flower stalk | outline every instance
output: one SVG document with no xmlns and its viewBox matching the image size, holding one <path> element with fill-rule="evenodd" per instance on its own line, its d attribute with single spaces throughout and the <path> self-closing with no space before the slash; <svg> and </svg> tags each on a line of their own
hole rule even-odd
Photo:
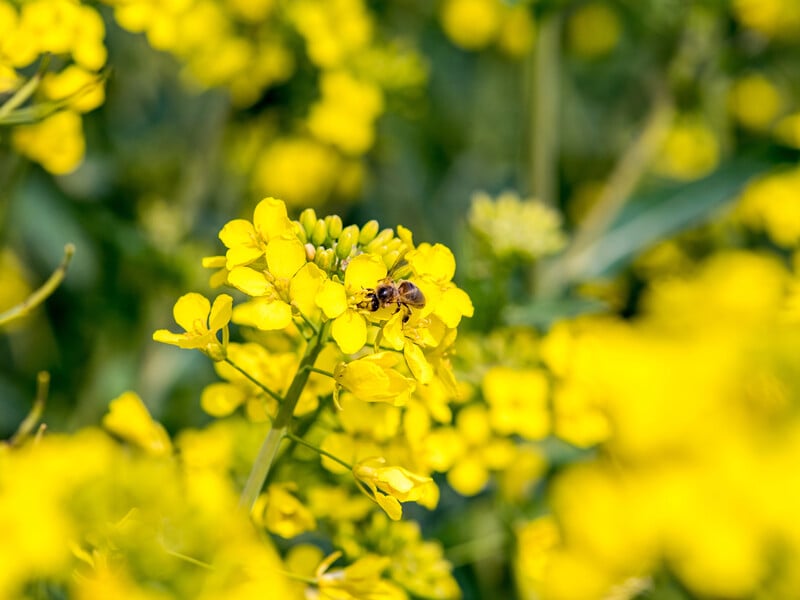
<svg viewBox="0 0 800 600">
<path fill-rule="evenodd" d="M 240 498 L 240 507 L 251 511 L 267 478 L 282 440 L 287 436 L 293 413 L 319 354 L 327 341 L 329 328 L 326 324 L 318 335 L 314 337 L 307 347 L 298 369 L 273 421 L 272 426 L 261 447 L 252 468 Z"/>
</svg>

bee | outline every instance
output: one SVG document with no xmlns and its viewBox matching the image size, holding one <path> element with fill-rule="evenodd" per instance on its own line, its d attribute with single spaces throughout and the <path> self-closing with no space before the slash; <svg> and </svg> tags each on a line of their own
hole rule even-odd
<svg viewBox="0 0 800 600">
<path fill-rule="evenodd" d="M 361 302 L 360 306 L 373 312 L 396 304 L 396 312 L 402 309 L 406 311 L 403 320 L 404 324 L 410 318 L 411 308 L 424 308 L 426 301 L 421 290 L 414 284 L 407 280 L 394 281 L 390 276 L 378 283 L 375 288 L 366 290 L 365 299 Z"/>
</svg>

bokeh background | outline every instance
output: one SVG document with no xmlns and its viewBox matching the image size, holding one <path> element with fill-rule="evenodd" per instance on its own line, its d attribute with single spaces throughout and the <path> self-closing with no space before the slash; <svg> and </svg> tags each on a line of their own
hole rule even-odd
<svg viewBox="0 0 800 600">
<path fill-rule="evenodd" d="M 542 514 L 544 490 L 561 466 L 612 453 L 640 467 L 655 450 L 629 431 L 655 442 L 658 421 L 684 415 L 673 439 L 691 437 L 735 404 L 717 386 L 759 363 L 742 404 L 761 416 L 760 429 L 720 442 L 708 431 L 697 436 L 722 448 L 759 448 L 796 418 L 798 384 L 795 281 L 800 237 L 800 6 L 792 0 L 529 0 L 394 0 L 200 0 L 76 2 L 0 0 L 0 101 L 10 100 L 25 82 L 41 75 L 44 82 L 19 106 L 0 111 L 0 312 L 20 302 L 50 275 L 69 241 L 78 248 L 63 284 L 42 307 L 0 333 L 0 438 L 8 438 L 29 411 L 38 371 L 49 371 L 52 381 L 44 418 L 51 430 L 68 431 L 98 423 L 112 398 L 134 388 L 169 432 L 210 422 L 197 401 L 203 387 L 218 378 L 206 357 L 153 343 L 152 331 L 170 325 L 173 302 L 187 290 L 212 294 L 202 257 L 221 253 L 218 231 L 230 218 L 247 217 L 265 195 L 285 199 L 294 218 L 307 206 L 360 225 L 370 220 L 411 228 L 417 242 L 443 242 L 455 251 L 456 282 L 471 295 L 476 315 L 463 323 L 460 376 L 488 398 L 493 394 L 482 377 L 495 366 L 547 368 L 553 389 L 583 369 L 605 370 L 574 379 L 607 385 L 603 407 L 562 412 L 562 431 L 552 430 L 539 449 L 550 466 L 537 476 L 526 516 Z M 754 567 L 754 548 L 723 564 L 690 567 L 679 561 L 643 587 L 651 597 L 785 597 L 783 583 L 756 595 L 768 567 Z M 489 597 L 492 589 L 527 596 L 506 559 L 487 560 L 495 549 L 491 531 L 479 569 L 468 546 L 459 579 L 466 597 Z M 466 503 L 451 491 L 455 515 L 503 514 L 493 492 Z M 574 488 L 626 507 L 598 474 L 574 472 Z M 678 556 L 705 556 L 744 541 L 720 523 L 705 550 L 690 544 Z M 572 343 L 589 339 L 585 357 L 560 358 L 567 329 Z M 637 573 L 597 540 L 594 554 L 611 555 L 614 576 Z M 731 475 L 738 489 L 767 467 L 749 463 Z M 457 518 L 430 529 L 458 543 Z M 64 28 L 78 22 L 74 40 L 50 40 L 48 32 Z M 636 494 L 694 487 L 650 482 Z M 751 573 L 727 587 L 720 583 L 733 571 Z M 474 518 L 475 538 L 495 522 Z M 607 525 L 620 515 L 586 511 Z M 785 562 L 768 563 L 779 571 L 798 559 L 790 550 Z M 585 528 L 576 523 L 570 542 L 580 545 Z M 701 410 L 686 398 L 718 398 Z M 41 51 L 24 47 L 24 35 L 40 40 Z M 758 501 L 765 515 L 785 510 Z M 702 350 L 678 352 L 700 338 Z M 629 403 L 642 406 L 627 421 Z"/>
</svg>

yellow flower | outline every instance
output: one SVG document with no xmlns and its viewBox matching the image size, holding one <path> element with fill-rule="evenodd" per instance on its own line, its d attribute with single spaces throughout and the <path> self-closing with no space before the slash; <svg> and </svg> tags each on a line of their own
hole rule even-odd
<svg viewBox="0 0 800 600">
<path fill-rule="evenodd" d="M 658 174 L 678 180 L 690 180 L 697 179 L 708 174 L 716 168 L 720 159 L 720 144 L 714 132 L 708 123 L 701 117 L 689 115 L 685 115 L 676 120 L 663 143 L 660 155 L 655 159 L 654 169 Z"/>
<path fill-rule="evenodd" d="M 468 295 L 451 282 L 455 272 L 455 259 L 451 250 L 442 244 L 434 244 L 422 243 L 415 249 L 408 252 L 405 257 L 415 275 L 414 282 L 422 291 L 426 300 L 425 307 L 420 310 L 420 317 L 431 315 L 438 317 L 447 328 L 456 328 L 463 316 L 471 317 L 474 312 L 474 308 Z"/>
<path fill-rule="evenodd" d="M 440 18 L 444 31 L 454 44 L 468 50 L 479 50 L 489 45 L 495 37 L 501 24 L 502 7 L 498 0 L 447 0 L 442 6 Z"/>
<path fill-rule="evenodd" d="M 67 106 L 75 111 L 83 113 L 88 112 L 101 105 L 105 100 L 104 84 L 98 75 L 74 65 L 72 65 L 57 73 L 47 73 L 42 81 L 41 89 L 48 98 L 57 101 L 69 100 Z"/>
<path fill-rule="evenodd" d="M 12 131 L 12 140 L 15 147 L 21 154 L 39 163 L 48 171 L 56 175 L 62 175 L 75 170 L 80 164 L 84 158 L 85 148 L 81 117 L 75 112 L 71 110 L 62 110 L 37 123 L 17 126 Z"/>
<path fill-rule="evenodd" d="M 110 402 L 108 413 L 103 417 L 103 426 L 114 434 L 144 450 L 149 454 L 156 456 L 165 456 L 171 454 L 172 446 L 169 436 L 161 424 L 153 420 L 142 400 L 136 393 L 129 390 Z"/>
<path fill-rule="evenodd" d="M 174 333 L 164 329 L 156 331 L 153 335 L 154 341 L 175 345 L 183 348 L 200 350 L 216 361 L 224 359 L 226 350 L 227 327 L 232 315 L 232 297 L 226 294 L 219 295 L 212 306 L 207 298 L 197 293 L 190 293 L 179 298 L 173 309 L 173 313 L 176 323 L 185 329 L 185 334 Z M 218 340 L 217 333 L 223 329 L 223 343 Z"/>
<path fill-rule="evenodd" d="M 391 559 L 373 554 L 367 554 L 361 557 L 348 567 L 329 571 L 329 567 L 341 556 L 341 552 L 335 552 L 324 560 L 317 568 L 316 577 L 317 590 L 307 590 L 307 596 L 313 600 L 407 600 L 407 595 L 399 586 L 381 577 L 390 565 Z"/>
<path fill-rule="evenodd" d="M 438 501 L 439 494 L 438 489 L 432 478 L 418 475 L 398 466 L 381 466 L 387 461 L 383 458 L 371 458 L 357 463 L 353 468 L 353 473 L 357 480 L 362 481 L 370 490 L 374 499 L 392 520 L 399 520 L 402 515 L 402 508 L 399 502 L 417 501 L 429 508 L 434 508 Z"/>
<path fill-rule="evenodd" d="M 398 406 L 403 406 L 408 399 L 415 386 L 414 380 L 402 375 L 394 368 L 400 361 L 399 355 L 389 352 L 380 352 L 355 360 L 338 364 L 334 372 L 337 388 L 334 399 L 338 401 L 338 389 L 342 388 L 352 393 L 356 398 L 368 402 L 384 402 Z"/>
<path fill-rule="evenodd" d="M 227 268 L 231 270 L 238 266 L 244 266 L 270 254 L 274 263 L 269 265 L 270 270 L 289 277 L 295 273 L 281 263 L 287 249 L 286 244 L 294 235 L 292 223 L 288 218 L 285 204 L 280 200 L 265 198 L 256 206 L 252 222 L 242 219 L 236 219 L 227 223 L 219 233 L 220 239 L 228 249 L 226 254 Z M 272 252 L 268 252 L 269 245 L 273 240 L 280 244 L 280 248 L 273 248 Z M 296 256 L 291 256 L 292 248 L 287 248 L 291 259 L 296 260 Z M 299 268 L 299 263 L 295 269 Z"/>
<path fill-rule="evenodd" d="M 316 528 L 316 521 L 312 513 L 290 492 L 296 489 L 296 483 L 281 483 L 279 484 L 271 484 L 266 491 L 258 499 L 252 510 L 253 517 L 256 522 L 264 526 L 271 532 L 284 538 L 289 539 Z"/>
<path fill-rule="evenodd" d="M 567 37 L 570 48 L 578 55 L 585 58 L 598 58 L 610 53 L 616 46 L 619 40 L 621 27 L 619 18 L 615 10 L 605 2 L 596 2 L 581 5 L 572 14 L 567 23 Z"/>
<path fill-rule="evenodd" d="M 527 439 L 543 439 L 550 431 L 550 418 L 547 404 L 548 400 L 549 386 L 545 373 L 537 369 L 516 370 L 504 367 L 493 367 L 485 374 L 482 386 L 484 395 L 490 408 L 490 416 L 492 427 L 502 435 L 518 434 Z"/>
<path fill-rule="evenodd" d="M 562 249 L 566 243 L 566 237 L 562 230 L 562 219 L 559 213 L 541 202 L 530 199 L 522 200 L 515 192 L 505 192 L 493 199 L 486 193 L 480 192 L 473 195 L 468 219 L 470 227 L 488 243 L 493 253 L 502 258 L 517 255 L 531 260 L 555 253 Z"/>
</svg>

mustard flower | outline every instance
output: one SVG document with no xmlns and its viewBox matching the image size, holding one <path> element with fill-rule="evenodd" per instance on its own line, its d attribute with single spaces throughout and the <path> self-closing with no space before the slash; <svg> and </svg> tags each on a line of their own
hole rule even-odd
<svg viewBox="0 0 800 600">
<path fill-rule="evenodd" d="M 399 520 L 402 515 L 402 508 L 399 502 L 416 501 L 432 508 L 438 503 L 438 489 L 431 478 L 418 475 L 398 466 L 382 466 L 386 461 L 382 458 L 372 458 L 360 462 L 353 467 L 353 475 L 368 487 L 374 499 L 392 520 Z"/>
<path fill-rule="evenodd" d="M 235 219 L 226 224 L 220 232 L 219 238 L 228 249 L 226 253 L 227 268 L 231 270 L 236 267 L 250 264 L 269 255 L 273 257 L 273 264 L 268 266 L 276 273 L 292 276 L 294 272 L 287 273 L 280 260 L 287 250 L 285 244 L 293 238 L 293 226 L 287 215 L 286 206 L 282 201 L 271 198 L 265 198 L 255 208 L 252 222 L 242 219 Z M 270 250 L 270 242 L 278 243 Z M 249 280 L 245 277 L 245 284 Z"/>
<path fill-rule="evenodd" d="M 304 506 L 292 492 L 297 488 L 296 484 L 290 483 L 271 484 L 266 492 L 260 496 L 252 510 L 254 520 L 265 527 L 271 532 L 284 538 L 289 539 L 316 528 L 316 521 L 313 515 L 306 506 Z"/>
<path fill-rule="evenodd" d="M 310 589 L 306 591 L 307 598 L 314 600 L 407 600 L 407 596 L 403 589 L 394 583 L 383 578 L 383 574 L 389 566 L 391 561 L 386 557 L 370 554 L 361 557 L 352 564 L 342 569 L 328 570 L 333 563 L 341 556 L 341 552 L 335 552 L 322 561 L 317 569 L 315 578 L 317 589 Z"/>
<path fill-rule="evenodd" d="M 350 362 L 343 362 L 337 365 L 334 375 L 337 383 L 335 398 L 338 402 L 338 390 L 343 389 L 349 391 L 358 399 L 369 402 L 384 402 L 398 406 L 402 406 L 408 399 L 415 386 L 414 380 L 403 375 L 394 368 L 401 361 L 398 354 L 387 352 L 371 354 Z"/>
<path fill-rule="evenodd" d="M 171 454 L 172 446 L 169 436 L 163 426 L 152 418 L 140 397 L 132 391 L 127 391 L 109 403 L 109 411 L 103 418 L 103 426 L 112 433 L 155 456 L 165 456 Z"/>
<path fill-rule="evenodd" d="M 530 198 L 522 200 L 518 194 L 509 191 L 501 194 L 493 200 L 488 194 L 481 192 L 474 194 L 472 198 L 468 220 L 471 229 L 486 242 L 496 256 L 500 258 L 515 256 L 531 260 L 554 254 L 564 247 L 567 240 L 563 230 L 562 217 L 557 211 L 539 201 Z"/>
<path fill-rule="evenodd" d="M 225 357 L 227 342 L 227 328 L 232 312 L 232 297 L 226 294 L 222 294 L 217 297 L 212 305 L 204 296 L 196 293 L 190 293 L 179 298 L 173 309 L 174 318 L 177 324 L 184 328 L 185 333 L 174 333 L 164 329 L 158 330 L 153 334 L 153 339 L 158 342 L 170 344 L 189 349 L 199 349 L 214 360 L 221 360 Z M 217 335 L 222 329 L 224 338 L 221 343 Z"/>
<path fill-rule="evenodd" d="M 504 367 L 493 367 L 485 374 L 482 386 L 484 395 L 489 405 L 491 424 L 496 431 L 504 435 L 518 434 L 527 439 L 543 439 L 550 431 L 550 416 L 548 407 L 549 385 L 545 372 L 539 369 L 512 369 Z"/>
</svg>

